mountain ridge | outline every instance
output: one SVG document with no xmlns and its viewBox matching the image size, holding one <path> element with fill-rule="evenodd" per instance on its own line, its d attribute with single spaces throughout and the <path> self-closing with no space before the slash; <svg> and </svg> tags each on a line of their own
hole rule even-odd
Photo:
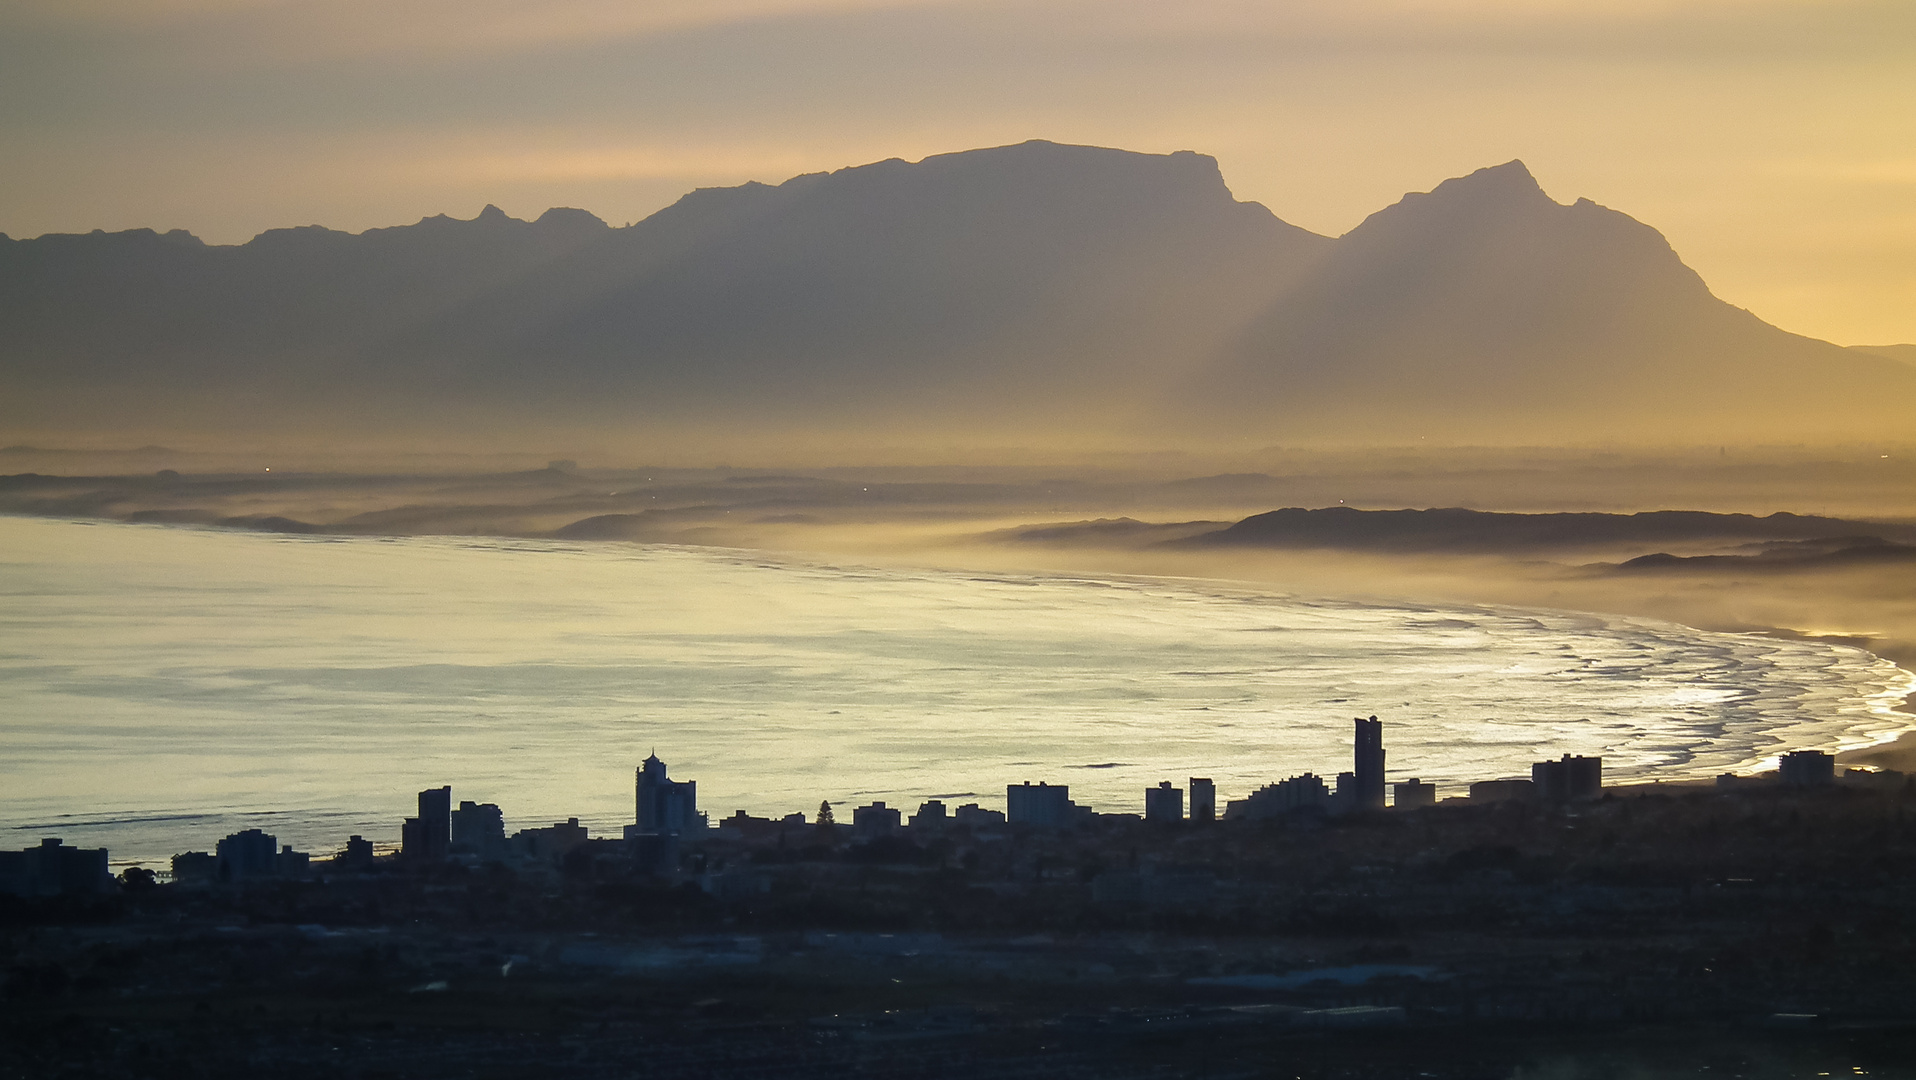
<svg viewBox="0 0 1916 1080">
<path fill-rule="evenodd" d="M 92 425 L 231 430 L 268 423 L 355 424 L 367 432 L 536 424 L 724 430 L 1158 441 L 1363 439 L 1374 426 L 1455 440 L 1636 437 L 1708 441 L 1754 431 L 1773 439 L 1892 431 L 1916 404 L 1916 366 L 1790 334 L 1716 298 L 1654 228 L 1588 199 L 1556 203 L 1518 159 L 1408 194 L 1333 240 L 1233 197 L 1215 159 L 1189 151 L 1161 155 L 1036 141 L 692 192 L 642 221 L 617 229 L 585 211 L 556 207 L 527 222 L 489 205 L 471 220 L 440 216 L 354 234 L 312 226 L 267 230 L 242 245 L 207 245 L 184 231 L 59 234 L 0 243 L 0 419 L 20 439 Z"/>
</svg>

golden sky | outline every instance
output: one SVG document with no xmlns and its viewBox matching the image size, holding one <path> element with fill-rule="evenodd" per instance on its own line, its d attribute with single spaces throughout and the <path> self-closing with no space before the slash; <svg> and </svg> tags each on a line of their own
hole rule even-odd
<svg viewBox="0 0 1916 1080">
<path fill-rule="evenodd" d="M 313 223 L 357 230 L 444 212 L 468 218 L 489 201 L 526 218 L 554 204 L 585 207 L 618 224 L 645 216 L 689 189 L 1039 138 L 1160 152 L 1189 148 L 1216 155 L 1235 192 L 1319 233 L 1339 234 L 1404 193 L 1483 166 L 1521 157 L 1559 201 L 1585 196 L 1656 225 L 1722 297 L 1788 329 L 1849 344 L 1916 341 L 1916 0 L 778 0 L 5 0 L 0 12 L 0 230 L 12 235 L 152 226 L 234 243 L 268 227 Z"/>
</svg>

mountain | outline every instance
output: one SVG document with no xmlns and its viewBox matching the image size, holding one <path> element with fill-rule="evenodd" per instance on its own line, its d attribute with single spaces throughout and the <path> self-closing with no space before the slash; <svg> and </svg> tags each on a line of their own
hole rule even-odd
<svg viewBox="0 0 1916 1080">
<path fill-rule="evenodd" d="M 0 406 L 0 423 L 78 428 L 138 424 L 157 413 L 185 430 L 245 423 L 244 411 L 256 411 L 266 422 L 378 393 L 392 382 L 371 364 L 384 342 L 430 322 L 480 292 L 523 277 L 564 254 L 603 239 L 609 227 L 584 210 L 554 209 L 527 223 L 489 206 L 471 221 L 432 216 L 414 225 L 349 234 L 314 226 L 266 231 L 242 246 L 208 246 L 184 230 L 161 234 L 145 229 L 0 241 L 0 376 L 9 392 Z"/>
<path fill-rule="evenodd" d="M 1341 236 L 1301 285 L 1280 295 L 1187 390 L 1185 407 L 1213 423 L 1228 415 L 1233 426 L 1372 438 L 1380 427 L 1411 435 L 1495 441 L 1613 437 L 1688 441 L 1823 437 L 1903 431 L 1916 394 L 1916 374 L 1887 360 L 1784 332 L 1716 298 L 1655 229 L 1585 199 L 1564 206 L 1545 194 L 1522 163 L 1513 160 L 1408 196 Z"/>
<path fill-rule="evenodd" d="M 1037 141 L 692 193 L 640 223 L 615 230 L 584 211 L 556 209 L 524 222 L 496 210 L 352 235 L 315 227 L 269 231 L 240 246 L 208 246 L 185 232 L 58 235 L 0 242 L 0 421 L 10 441 L 52 442 L 82 434 L 142 441 L 218 433 L 391 441 L 418 434 L 483 443 L 501 433 L 618 433 L 640 441 L 835 438 L 850 432 L 889 442 L 1150 443 L 1467 440 L 1486 441 L 1793 439 L 1903 433 L 1916 402 L 1916 365 L 1788 334 L 1716 299 L 1652 228 L 1587 201 L 1558 205 L 1516 161 L 1406 197 L 1333 241 L 1232 197 L 1214 159 L 1187 151 L 1162 156 Z"/>
<path fill-rule="evenodd" d="M 1214 159 L 1189 152 L 1160 155 L 1030 142 L 906 162 L 894 160 L 766 185 L 700 190 L 602 244 L 575 253 L 530 283 L 516 282 L 479 296 L 411 344 L 480 387 L 527 380 L 526 357 L 538 356 L 537 378 L 623 399 L 666 400 L 710 410 L 780 411 L 832 417 L 877 406 L 982 414 L 1023 413 L 1036 423 L 1059 410 L 1128 404 L 1167 379 L 1166 356 L 1206 355 L 1330 242 L 1281 221 L 1260 205 L 1233 200 Z"/>
</svg>

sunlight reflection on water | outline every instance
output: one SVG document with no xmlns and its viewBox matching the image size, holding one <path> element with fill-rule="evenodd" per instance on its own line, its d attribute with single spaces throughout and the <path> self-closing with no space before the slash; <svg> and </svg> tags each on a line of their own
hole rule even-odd
<svg viewBox="0 0 1916 1080">
<path fill-rule="evenodd" d="M 1208 774 L 1226 800 L 1286 774 L 1347 770 L 1351 715 L 1383 716 L 1392 777 L 1420 776 L 1453 795 L 1474 778 L 1526 774 L 1529 761 L 1565 753 L 1603 754 L 1609 778 L 1688 778 L 1747 768 L 1785 748 L 1867 745 L 1911 725 L 1891 709 L 1916 679 L 1858 649 L 1571 613 L 1303 599 L 1203 582 L 973 574 L 830 565 L 703 549 L 436 538 L 346 540 L 0 517 L 0 825 L 15 848 L 44 834 L 113 847 L 115 858 L 158 859 L 255 823 L 317 853 L 334 850 L 349 832 L 392 841 L 417 789 L 451 782 L 455 797 L 500 803 L 512 829 L 577 815 L 600 835 L 631 819 L 631 768 L 655 748 L 713 814 L 811 812 L 821 799 L 878 798 L 909 806 L 940 793 L 977 790 L 991 806 L 1007 782 L 1048 779 L 1103 810 L 1137 810 L 1147 785 Z"/>
</svg>

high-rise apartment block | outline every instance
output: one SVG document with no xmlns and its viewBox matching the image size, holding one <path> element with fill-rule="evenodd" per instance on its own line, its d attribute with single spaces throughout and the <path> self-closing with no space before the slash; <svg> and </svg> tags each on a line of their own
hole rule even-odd
<svg viewBox="0 0 1916 1080">
<path fill-rule="evenodd" d="M 1183 790 L 1174 788 L 1167 779 L 1154 788 L 1147 788 L 1145 794 L 1145 820 L 1149 822 L 1173 823 L 1183 821 Z"/>
<path fill-rule="evenodd" d="M 1386 797 L 1385 762 L 1381 721 L 1374 716 L 1355 719 L 1355 758 L 1353 771 L 1355 784 L 1353 809 L 1384 809 Z"/>
<path fill-rule="evenodd" d="M 1036 785 L 1027 782 L 1007 786 L 1007 819 L 1011 825 L 1026 825 L 1047 828 L 1063 827 L 1072 820 L 1074 807 L 1069 799 L 1068 785 L 1049 785 L 1043 782 Z"/>
<path fill-rule="evenodd" d="M 505 853 L 507 844 L 501 809 L 495 804 L 480 804 L 463 800 L 450 816 L 451 851 L 486 858 L 498 858 Z"/>
<path fill-rule="evenodd" d="M 417 793 L 418 816 L 406 820 L 402 827 L 402 858 L 409 863 L 427 863 L 444 861 L 451 851 L 452 809 L 451 786 L 425 790 Z"/>
<path fill-rule="evenodd" d="M 668 778 L 666 764 L 654 755 L 649 755 L 636 770 L 636 833 L 680 835 L 704 830 L 705 822 L 696 809 L 696 781 L 675 781 Z"/>
<path fill-rule="evenodd" d="M 1535 797 L 1550 802 L 1582 801 L 1599 798 L 1601 786 L 1602 758 L 1564 755 L 1560 760 L 1533 763 L 1531 776 Z"/>
<path fill-rule="evenodd" d="M 1210 823 L 1216 819 L 1216 796 L 1215 785 L 1211 779 L 1192 777 L 1188 781 L 1190 802 L 1189 817 L 1193 823 Z"/>
<path fill-rule="evenodd" d="M 895 834 L 901 826 L 902 817 L 899 808 L 890 807 L 883 801 L 876 801 L 869 805 L 855 808 L 853 814 L 854 833 L 861 839 L 874 839 Z"/>
<path fill-rule="evenodd" d="M 1799 750 L 1784 754 L 1779 759 L 1779 778 L 1783 784 L 1794 786 L 1817 786 L 1835 783 L 1835 759 L 1833 755 L 1815 750 Z"/>
</svg>

